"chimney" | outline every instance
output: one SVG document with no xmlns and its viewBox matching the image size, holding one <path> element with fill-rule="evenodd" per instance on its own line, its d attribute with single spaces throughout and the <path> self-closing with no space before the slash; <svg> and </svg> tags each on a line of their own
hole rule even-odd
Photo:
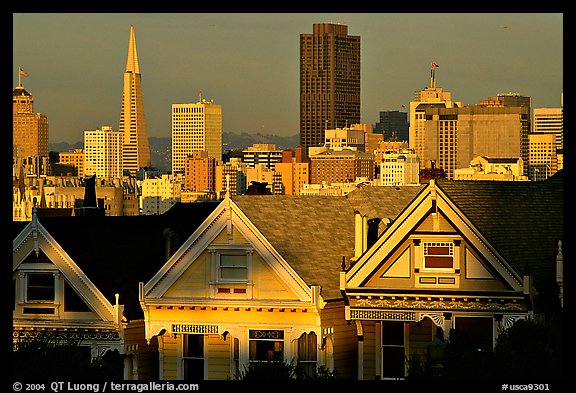
<svg viewBox="0 0 576 393">
<path fill-rule="evenodd" d="M 82 206 L 78 209 L 77 216 L 105 216 L 105 211 L 103 206 L 98 206 L 95 187 L 96 176 L 95 174 L 91 176 L 85 177 L 85 189 L 84 198 Z"/>
<path fill-rule="evenodd" d="M 89 207 L 97 207 L 96 195 L 95 188 L 95 184 L 96 174 L 85 178 L 85 189 L 83 205 L 84 208 Z"/>
<path fill-rule="evenodd" d="M 367 214 L 360 211 L 355 211 L 355 248 L 354 259 L 357 260 L 367 248 L 368 227 L 367 218 Z"/>
</svg>

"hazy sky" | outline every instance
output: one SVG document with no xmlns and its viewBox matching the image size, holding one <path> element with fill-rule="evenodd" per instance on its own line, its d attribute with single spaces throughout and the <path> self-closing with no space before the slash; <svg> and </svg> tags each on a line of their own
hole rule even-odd
<svg viewBox="0 0 576 393">
<path fill-rule="evenodd" d="M 143 95 L 149 137 L 168 137 L 171 133 L 171 103 L 196 103 L 200 96 L 223 106 L 223 131 L 275 134 L 285 136 L 299 134 L 299 35 L 312 32 L 313 23 L 340 23 L 348 25 L 348 34 L 361 36 L 361 122 L 373 124 L 378 121 L 380 110 L 407 110 L 415 92 L 429 85 L 430 63 L 435 62 L 440 66 L 436 69 L 437 86 L 452 93 L 452 100 L 471 105 L 499 93 L 513 92 L 532 97 L 534 107 L 559 107 L 563 90 L 563 15 L 559 13 L 234 13 L 141 13 L 14 13 L 13 18 L 13 86 L 17 86 L 19 66 L 31 76 L 21 78 L 23 85 L 35 98 L 35 111 L 48 115 L 50 143 L 83 141 L 83 132 L 107 125 L 118 128 L 130 27 L 134 25 L 142 81 Z"/>
</svg>

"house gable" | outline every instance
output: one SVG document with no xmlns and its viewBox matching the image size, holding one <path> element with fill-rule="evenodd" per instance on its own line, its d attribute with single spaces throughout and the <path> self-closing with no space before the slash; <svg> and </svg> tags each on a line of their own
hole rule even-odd
<svg viewBox="0 0 576 393">
<path fill-rule="evenodd" d="M 43 323 L 54 323 L 57 319 L 59 324 L 66 320 L 75 321 L 89 321 L 94 324 L 101 322 L 107 325 L 118 318 L 119 313 L 59 244 L 38 221 L 35 215 L 32 220 L 13 241 L 13 275 L 15 286 L 16 304 L 14 310 L 15 327 L 19 318 L 30 319 L 30 317 L 36 318 Z M 46 296 L 41 295 L 42 286 L 48 286 L 50 295 Z M 40 300 L 34 298 L 30 291 L 40 291 L 38 296 Z"/>
<path fill-rule="evenodd" d="M 210 299 L 222 302 L 233 301 L 248 301 L 252 299 L 281 299 L 291 301 L 311 301 L 311 290 L 230 198 L 226 198 L 183 244 L 158 272 L 155 276 L 144 285 L 143 296 L 147 302 L 190 304 L 202 303 Z M 236 274 L 246 274 L 247 279 L 237 279 Z M 246 259 L 246 265 L 241 261 Z"/>
<path fill-rule="evenodd" d="M 432 181 L 414 200 L 380 237 L 359 259 L 346 273 L 346 289 L 390 289 L 421 292 L 426 290 L 481 291 L 506 291 L 515 292 L 522 291 L 522 280 L 518 275 L 484 238 L 480 232 Z"/>
</svg>

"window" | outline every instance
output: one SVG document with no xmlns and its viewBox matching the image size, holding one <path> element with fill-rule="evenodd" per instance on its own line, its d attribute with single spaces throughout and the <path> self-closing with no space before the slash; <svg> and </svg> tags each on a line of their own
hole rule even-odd
<svg viewBox="0 0 576 393">
<path fill-rule="evenodd" d="M 423 242 L 424 256 L 424 269 L 453 269 L 454 246 L 453 242 Z"/>
<path fill-rule="evenodd" d="M 298 365 L 301 366 L 305 376 L 313 377 L 315 373 L 317 366 L 317 335 L 313 332 L 309 333 L 303 333 L 298 340 Z"/>
<path fill-rule="evenodd" d="M 260 361 L 284 361 L 284 330 L 267 330 L 259 329 L 257 330 L 249 330 L 249 362 Z"/>
<path fill-rule="evenodd" d="M 27 275 L 27 284 L 26 299 L 27 301 L 48 302 L 53 302 L 55 299 L 55 286 L 54 275 L 51 273 L 33 273 Z"/>
<path fill-rule="evenodd" d="M 204 334 L 183 334 L 183 352 L 184 380 L 191 380 L 195 381 L 204 379 Z"/>
<path fill-rule="evenodd" d="M 237 254 L 220 254 L 219 258 L 218 273 L 218 281 L 247 281 L 247 259 L 246 254 L 239 255 Z"/>
<path fill-rule="evenodd" d="M 459 336 L 473 348 L 479 351 L 491 351 L 493 348 L 493 329 L 494 323 L 492 317 L 455 317 L 455 329 Z"/>
<path fill-rule="evenodd" d="M 403 378 L 404 376 L 405 355 L 404 342 L 404 322 L 394 321 L 382 321 L 382 378 Z"/>
</svg>

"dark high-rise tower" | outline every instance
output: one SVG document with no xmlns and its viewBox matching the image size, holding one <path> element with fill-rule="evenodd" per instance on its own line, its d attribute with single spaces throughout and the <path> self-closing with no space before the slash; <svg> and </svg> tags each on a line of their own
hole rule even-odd
<svg viewBox="0 0 576 393">
<path fill-rule="evenodd" d="M 300 34 L 300 143 L 304 149 L 304 154 L 308 157 L 308 148 L 312 146 L 322 146 L 324 142 L 324 133 L 326 129 L 344 128 L 354 124 L 360 123 L 360 37 L 348 35 L 348 26 L 341 24 L 322 23 L 313 25 L 313 34 Z"/>
<path fill-rule="evenodd" d="M 150 152 L 142 92 L 141 77 L 136 47 L 135 35 L 133 26 L 131 26 L 126 67 L 124 74 L 124 86 L 119 126 L 119 131 L 124 132 L 123 153 L 123 171 L 129 171 L 132 176 L 139 170 L 144 167 L 150 167 L 151 163 L 150 158 Z"/>
</svg>

